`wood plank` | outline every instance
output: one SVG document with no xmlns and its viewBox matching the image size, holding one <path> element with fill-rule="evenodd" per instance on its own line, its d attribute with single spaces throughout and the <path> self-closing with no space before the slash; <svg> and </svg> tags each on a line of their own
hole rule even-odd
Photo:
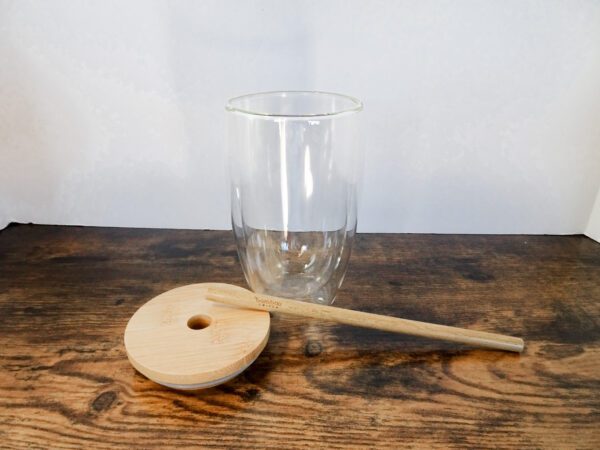
<svg viewBox="0 0 600 450">
<path fill-rule="evenodd" d="M 198 393 L 182 393 L 160 387 L 135 372 L 126 360 L 122 339 L 125 324 L 138 307 L 153 296 L 179 285 L 211 281 L 245 285 L 230 232 L 14 225 L 0 232 L 0 448 L 163 448 L 167 446 L 286 448 L 294 447 L 521 448 L 600 448 L 600 244 L 581 236 L 359 235 L 346 279 L 335 306 L 524 337 L 528 346 L 522 355 L 474 349 L 464 346 L 290 317 L 274 316 L 269 345 L 252 367 L 230 383 Z"/>
</svg>

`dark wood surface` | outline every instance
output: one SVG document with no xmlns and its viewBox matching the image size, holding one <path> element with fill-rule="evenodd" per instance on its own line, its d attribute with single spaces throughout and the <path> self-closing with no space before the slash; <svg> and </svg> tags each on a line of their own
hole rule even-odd
<svg viewBox="0 0 600 450">
<path fill-rule="evenodd" d="M 182 393 L 158 386 L 134 371 L 127 361 L 122 342 L 124 327 L 137 308 L 157 294 L 180 285 L 209 281 L 245 285 L 230 232 L 66 227 L 15 225 L 0 232 L 0 446 L 8 448 L 163 448 L 171 446 L 285 448 L 293 447 L 490 448 L 600 448 L 600 244 L 581 236 L 359 235 L 337 306 L 520 336 L 527 341 L 526 351 L 519 355 L 306 320 L 274 316 L 269 344 L 257 361 L 242 375 L 225 385 L 196 393 Z"/>
</svg>

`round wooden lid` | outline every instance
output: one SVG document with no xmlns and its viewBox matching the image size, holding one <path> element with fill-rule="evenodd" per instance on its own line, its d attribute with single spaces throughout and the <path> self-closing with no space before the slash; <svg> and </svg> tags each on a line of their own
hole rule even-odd
<svg viewBox="0 0 600 450">
<path fill-rule="evenodd" d="M 180 287 L 161 294 L 144 304 L 129 320 L 124 337 L 125 347 L 130 363 L 140 372 L 150 379 L 160 384 L 177 389 L 198 389 L 210 387 L 225 382 L 239 374 L 253 362 L 264 348 L 268 340 L 270 325 L 269 312 L 237 308 L 209 301 L 204 296 L 211 282 Z"/>
</svg>

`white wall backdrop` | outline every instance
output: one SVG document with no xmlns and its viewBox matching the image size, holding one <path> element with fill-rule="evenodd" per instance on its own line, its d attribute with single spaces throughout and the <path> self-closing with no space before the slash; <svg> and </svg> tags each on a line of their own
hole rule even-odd
<svg viewBox="0 0 600 450">
<path fill-rule="evenodd" d="M 11 221 L 62 224 L 192 228 L 230 228 L 223 105 L 228 97 L 254 91 L 285 89 L 318 89 L 353 94 L 365 102 L 367 156 L 359 218 L 359 231 L 497 233 L 577 233 L 585 230 L 600 184 L 600 2 L 586 1 L 245 1 L 128 1 L 105 2 L 48 2 L 0 1 L 0 228 Z"/>
</svg>

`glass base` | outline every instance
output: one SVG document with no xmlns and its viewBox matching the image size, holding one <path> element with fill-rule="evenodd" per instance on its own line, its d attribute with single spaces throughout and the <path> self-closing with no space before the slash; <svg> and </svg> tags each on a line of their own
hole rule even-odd
<svg viewBox="0 0 600 450">
<path fill-rule="evenodd" d="M 248 227 L 236 234 L 241 262 L 248 284 L 254 292 L 324 304 L 333 303 L 337 290 L 341 285 L 350 254 L 354 233 L 345 229 L 319 232 L 290 232 L 256 229 Z"/>
</svg>

